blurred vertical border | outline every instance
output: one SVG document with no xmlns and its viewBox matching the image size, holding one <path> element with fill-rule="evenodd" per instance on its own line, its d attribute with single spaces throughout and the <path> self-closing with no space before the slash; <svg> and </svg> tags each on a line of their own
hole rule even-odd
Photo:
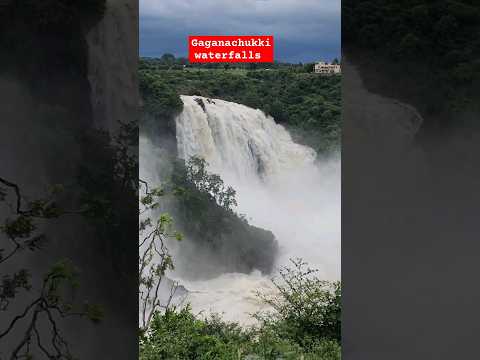
<svg viewBox="0 0 480 360">
<path fill-rule="evenodd" d="M 478 351 L 475 336 L 479 332 L 478 314 L 479 289 L 475 284 L 480 267 L 475 254 L 479 253 L 477 212 L 479 201 L 480 170 L 478 166 L 480 150 L 480 66 L 480 3 L 472 0 L 410 0 L 402 1 L 380 0 L 346 0 L 342 2 L 343 102 L 342 197 L 342 261 L 343 307 L 342 334 L 344 359 L 429 359 L 475 358 Z"/>
<path fill-rule="evenodd" d="M 137 273 L 138 211 L 138 87 L 137 74 L 138 52 L 138 1 L 128 0 L 1 0 L 0 8 L 0 150 L 0 359 L 134 359 L 138 357 L 138 277 Z"/>
</svg>

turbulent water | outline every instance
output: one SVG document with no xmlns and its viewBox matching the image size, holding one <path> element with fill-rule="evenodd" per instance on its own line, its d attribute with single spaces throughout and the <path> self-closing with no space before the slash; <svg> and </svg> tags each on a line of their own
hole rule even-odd
<svg viewBox="0 0 480 360">
<path fill-rule="evenodd" d="M 280 245 L 280 255 L 277 260 L 277 268 L 288 264 L 290 258 L 302 258 L 312 267 L 318 268 L 320 277 L 331 280 L 340 278 L 340 165 L 338 157 L 319 162 L 313 149 L 295 143 L 286 129 L 260 111 L 238 104 L 216 99 L 209 99 L 196 96 L 182 96 L 185 110 L 176 118 L 176 130 L 179 156 L 185 160 L 195 155 L 204 158 L 210 165 L 209 170 L 220 175 L 225 182 L 237 191 L 238 213 L 245 214 L 250 224 L 272 231 Z M 239 321 L 245 325 L 254 322 L 249 314 L 264 308 L 255 295 L 255 291 L 274 292 L 268 277 L 256 272 L 251 274 L 224 274 L 216 279 L 189 281 L 172 274 L 188 291 L 186 301 L 191 303 L 194 312 L 206 314 L 213 312 L 223 313 L 225 319 Z M 156 167 L 153 163 L 160 158 L 152 144 L 144 141 L 141 145 L 141 169 L 148 172 Z M 183 266 L 180 245 L 174 250 L 179 270 Z M 203 267 L 198 263 L 199 272 Z M 189 267 L 197 265 L 189 263 Z"/>
<path fill-rule="evenodd" d="M 295 169 L 302 165 L 312 163 L 315 158 L 315 152 L 311 149 L 294 143 L 288 133 L 283 127 L 276 124 L 272 118 L 268 117 L 261 111 L 238 104 L 216 99 L 212 100 L 200 97 L 182 96 L 184 104 L 184 110 L 178 117 L 176 121 L 176 128 L 179 156 L 185 159 L 195 155 L 202 157 L 210 164 L 212 169 L 222 175 L 230 175 L 237 176 L 245 180 L 253 180 L 263 177 L 270 179 L 282 172 Z"/>
</svg>

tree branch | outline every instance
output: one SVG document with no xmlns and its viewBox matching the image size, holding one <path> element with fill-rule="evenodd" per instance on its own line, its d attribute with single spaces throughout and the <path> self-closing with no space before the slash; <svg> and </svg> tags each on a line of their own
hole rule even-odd
<svg viewBox="0 0 480 360">
<path fill-rule="evenodd" d="M 6 335 L 10 332 L 17 321 L 25 317 L 30 310 L 37 304 L 42 301 L 42 298 L 38 298 L 28 306 L 26 307 L 24 311 L 21 315 L 17 315 L 12 321 L 6 330 L 1 333 L 0 334 L 0 338 L 4 337 Z"/>
<path fill-rule="evenodd" d="M 18 185 L 7 180 L 1 177 L 0 178 L 0 183 L 2 183 L 6 186 L 14 189 L 14 191 L 16 195 L 16 213 L 19 214 L 24 214 L 27 212 L 22 211 L 21 208 L 21 197 L 20 190 Z"/>
</svg>

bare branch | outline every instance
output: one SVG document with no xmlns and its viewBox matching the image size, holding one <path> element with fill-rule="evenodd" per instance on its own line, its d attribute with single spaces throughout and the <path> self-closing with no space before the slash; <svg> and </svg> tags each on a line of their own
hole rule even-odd
<svg viewBox="0 0 480 360">
<path fill-rule="evenodd" d="M 18 315 L 15 317 L 7 328 L 7 329 L 0 333 L 0 338 L 2 338 L 8 334 L 12 329 L 17 321 L 24 318 L 35 305 L 42 301 L 42 298 L 38 298 L 28 306 L 27 306 L 22 314 Z"/>
<path fill-rule="evenodd" d="M 0 178 L 0 183 L 2 183 L 6 186 L 14 189 L 14 191 L 16 195 L 16 213 L 19 214 L 24 214 L 27 212 L 22 211 L 21 208 L 21 198 L 20 189 L 18 185 L 7 180 L 1 177 Z"/>
</svg>

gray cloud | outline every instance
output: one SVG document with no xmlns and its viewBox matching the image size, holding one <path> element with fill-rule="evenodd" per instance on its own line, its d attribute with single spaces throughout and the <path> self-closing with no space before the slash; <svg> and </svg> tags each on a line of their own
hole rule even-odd
<svg viewBox="0 0 480 360">
<path fill-rule="evenodd" d="M 140 0 L 140 51 L 142 56 L 155 56 L 170 52 L 178 56 L 187 54 L 187 35 L 245 35 L 256 34 L 274 35 L 276 43 L 276 59 L 293 62 L 332 58 L 340 56 L 340 0 L 201 0 Z"/>
</svg>

